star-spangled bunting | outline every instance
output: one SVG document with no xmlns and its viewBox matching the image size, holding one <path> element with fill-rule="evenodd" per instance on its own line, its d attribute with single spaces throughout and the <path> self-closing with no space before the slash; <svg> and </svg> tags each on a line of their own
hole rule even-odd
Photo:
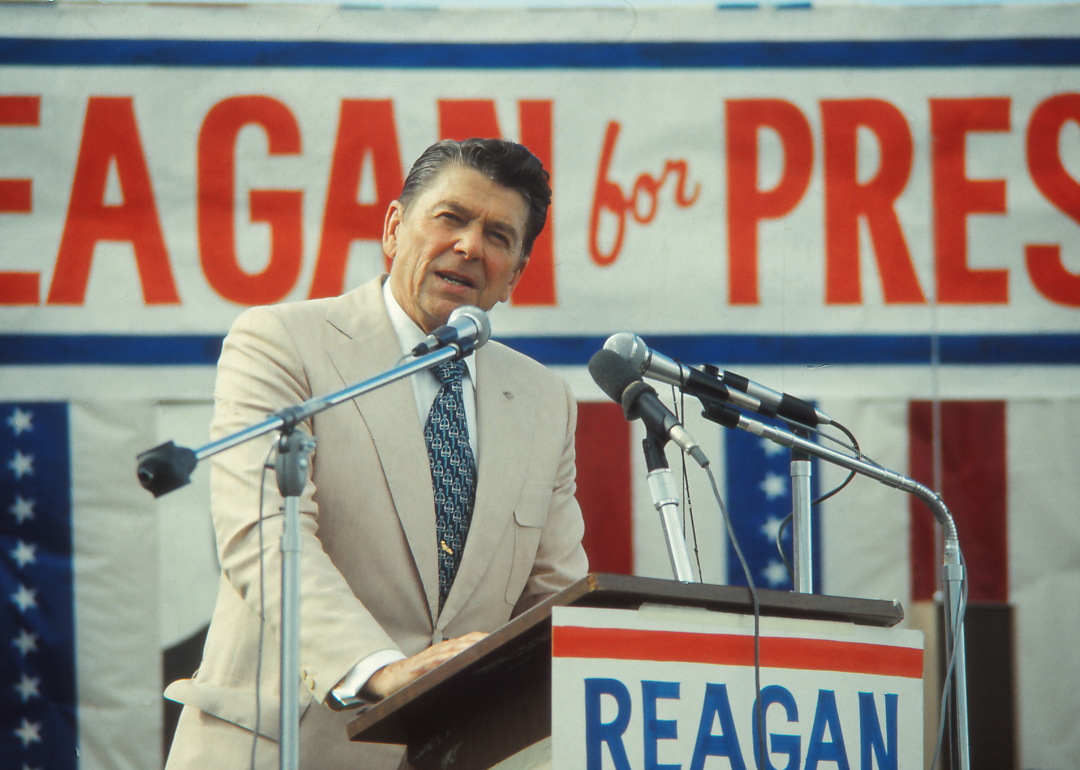
<svg viewBox="0 0 1080 770">
<path fill-rule="evenodd" d="M 34 518 L 34 511 L 35 501 L 32 499 L 26 499 L 17 493 L 14 500 L 8 508 L 9 512 L 15 519 L 16 524 L 20 525 L 29 520 Z"/>
<path fill-rule="evenodd" d="M 14 686 L 18 692 L 21 699 L 24 703 L 35 697 L 40 697 L 39 685 L 41 681 L 41 677 L 30 677 L 29 675 L 23 674 L 22 678 L 19 683 Z"/>
<path fill-rule="evenodd" d="M 74 770 L 77 766 L 77 744 L 75 688 L 71 480 L 67 405 L 62 403 L 0 404 L 0 597 L 0 765 L 6 768 Z"/>
<path fill-rule="evenodd" d="M 36 561 L 36 546 L 32 544 L 28 544 L 19 539 L 15 548 L 10 553 L 19 570 Z"/>
<path fill-rule="evenodd" d="M 776 549 L 775 538 L 785 517 L 791 513 L 792 500 L 789 450 L 766 439 L 738 430 L 724 432 L 727 487 L 727 503 L 733 527 L 757 587 L 791 590 L 793 582 Z M 812 573 L 815 592 L 820 593 L 820 541 L 817 511 L 812 509 L 813 566 Z M 733 548 L 729 543 L 727 562 L 727 580 L 731 585 L 747 585 L 746 579 Z M 788 523 L 783 540 L 786 554 L 791 561 L 792 529 Z M 817 461 L 812 465 L 811 494 L 817 496 Z"/>
<path fill-rule="evenodd" d="M 22 629 L 19 634 L 12 642 L 12 643 L 18 650 L 23 657 L 32 652 L 36 652 L 38 648 L 38 639 L 37 635 L 26 630 Z"/>
</svg>

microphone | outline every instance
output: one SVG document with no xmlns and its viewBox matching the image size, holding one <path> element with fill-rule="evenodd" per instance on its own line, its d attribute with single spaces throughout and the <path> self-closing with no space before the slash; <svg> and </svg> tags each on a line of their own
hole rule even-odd
<svg viewBox="0 0 1080 770">
<path fill-rule="evenodd" d="M 679 387 L 682 391 L 699 398 L 721 399 L 768 417 L 783 417 L 812 427 L 821 424 L 827 425 L 833 423 L 830 417 L 814 408 L 812 404 L 789 394 L 777 392 L 735 373 L 717 370 L 713 373 L 684 365 L 650 349 L 638 335 L 622 332 L 609 337 L 604 345 L 605 349 L 615 352 L 639 374 Z"/>
<path fill-rule="evenodd" d="M 631 420 L 640 418 L 649 430 L 673 441 L 704 468 L 710 462 L 698 445 L 673 414 L 659 399 L 655 390 L 644 382 L 631 365 L 618 354 L 611 350 L 601 349 L 590 358 L 588 369 L 596 384 L 614 401 L 622 404 L 626 419 Z"/>
<path fill-rule="evenodd" d="M 449 316 L 447 324 L 436 329 L 411 351 L 412 356 L 420 356 L 454 344 L 464 355 L 482 346 L 491 338 L 491 327 L 487 314 L 478 307 L 465 305 L 455 308 Z"/>
</svg>

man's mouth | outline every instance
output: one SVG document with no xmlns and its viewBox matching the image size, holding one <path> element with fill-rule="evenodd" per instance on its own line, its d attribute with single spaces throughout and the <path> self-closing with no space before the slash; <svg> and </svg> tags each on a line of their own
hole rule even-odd
<svg viewBox="0 0 1080 770">
<path fill-rule="evenodd" d="M 467 278 L 458 274 L 446 272 L 436 272 L 436 275 L 446 282 L 466 288 L 475 288 L 475 284 Z"/>
</svg>

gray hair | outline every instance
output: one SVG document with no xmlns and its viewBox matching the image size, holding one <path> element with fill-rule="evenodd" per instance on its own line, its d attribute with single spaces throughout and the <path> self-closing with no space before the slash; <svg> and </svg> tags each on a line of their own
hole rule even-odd
<svg viewBox="0 0 1080 770">
<path fill-rule="evenodd" d="M 536 239 L 544 228 L 551 199 L 550 177 L 539 159 L 521 144 L 499 139 L 486 139 L 472 138 L 464 141 L 443 140 L 427 148 L 415 162 L 410 170 L 398 199 L 406 211 L 414 199 L 446 168 L 453 165 L 468 167 L 484 174 L 497 183 L 521 194 L 527 204 L 528 212 L 522 248 L 522 258 L 528 258 Z"/>
</svg>

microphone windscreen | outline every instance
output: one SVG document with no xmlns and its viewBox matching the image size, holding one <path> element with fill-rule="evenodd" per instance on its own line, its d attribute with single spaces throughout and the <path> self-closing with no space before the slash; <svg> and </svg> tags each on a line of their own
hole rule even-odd
<svg viewBox="0 0 1080 770">
<path fill-rule="evenodd" d="M 656 396 L 656 390 L 639 378 L 626 387 L 621 396 L 621 404 L 623 408 L 624 415 L 629 422 L 640 417 L 639 400 L 643 394 L 649 394 Z"/>
<path fill-rule="evenodd" d="M 590 374 L 596 383 L 605 394 L 614 401 L 621 404 L 623 394 L 627 387 L 640 379 L 632 366 L 617 352 L 607 349 L 601 349 L 594 354 L 590 360 L 588 367 Z"/>
</svg>

